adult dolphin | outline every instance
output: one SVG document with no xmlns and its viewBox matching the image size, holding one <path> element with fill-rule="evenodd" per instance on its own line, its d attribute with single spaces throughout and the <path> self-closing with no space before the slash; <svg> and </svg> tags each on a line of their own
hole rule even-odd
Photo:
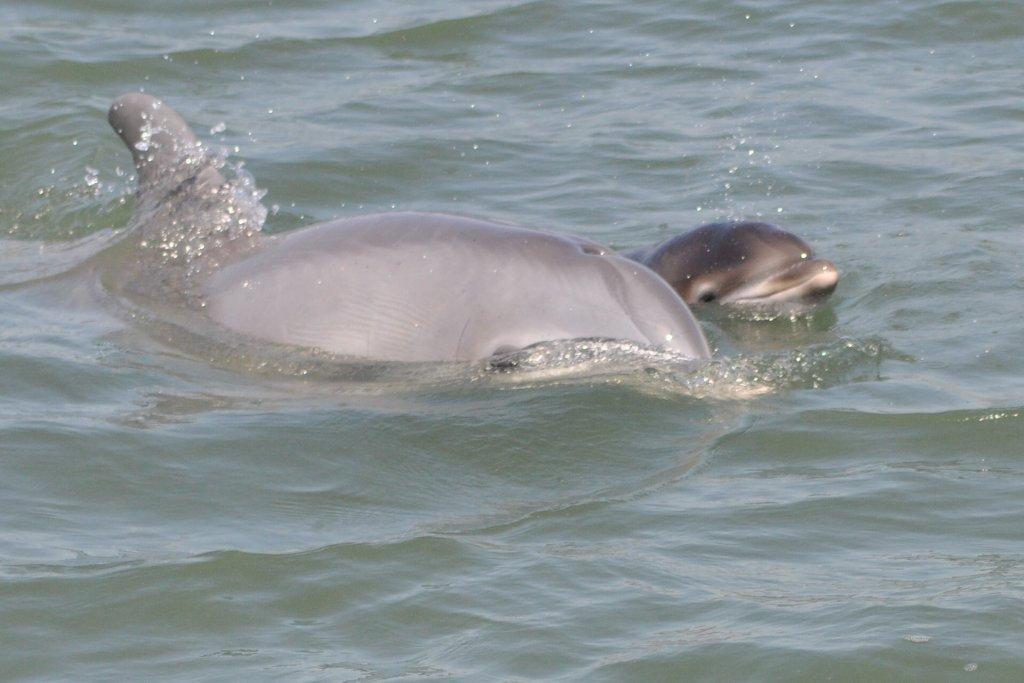
<svg viewBox="0 0 1024 683">
<path fill-rule="evenodd" d="M 777 304 L 781 303 L 812 304 L 827 298 L 834 290 L 838 281 L 838 271 L 832 262 L 814 257 L 814 251 L 805 241 L 793 234 L 766 223 L 749 221 L 729 221 L 708 224 L 651 246 L 627 251 L 623 255 L 645 265 L 663 277 L 688 304 L 715 302 L 729 304 Z"/>
<path fill-rule="evenodd" d="M 710 357 L 708 342 L 689 309 L 668 284 L 648 268 L 587 240 L 463 217 L 423 213 L 389 213 L 331 221 L 276 236 L 261 235 L 256 219 L 241 218 L 238 192 L 221 176 L 215 161 L 178 113 L 151 95 L 132 93 L 119 97 L 109 109 L 109 122 L 133 153 L 140 189 L 134 225 L 134 267 L 129 267 L 125 292 L 157 301 L 175 300 L 201 311 L 219 326 L 255 339 L 364 358 L 397 361 L 470 361 L 522 348 L 539 342 L 585 338 L 613 338 L 667 349 L 695 359 Z"/>
</svg>

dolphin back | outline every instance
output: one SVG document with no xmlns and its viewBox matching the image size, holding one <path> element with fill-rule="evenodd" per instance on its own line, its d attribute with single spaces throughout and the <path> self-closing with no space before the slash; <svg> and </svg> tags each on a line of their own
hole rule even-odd
<svg viewBox="0 0 1024 683">
<path fill-rule="evenodd" d="M 711 356 L 706 339 L 685 303 L 653 272 L 588 241 L 469 218 L 439 214 L 391 213 L 331 221 L 268 239 L 252 257 L 227 265 L 212 275 L 202 293 L 206 313 L 220 325 L 247 336 L 293 346 L 312 347 L 342 355 L 396 361 L 470 361 L 548 341 L 603 338 L 665 348 L 696 360 Z"/>
</svg>

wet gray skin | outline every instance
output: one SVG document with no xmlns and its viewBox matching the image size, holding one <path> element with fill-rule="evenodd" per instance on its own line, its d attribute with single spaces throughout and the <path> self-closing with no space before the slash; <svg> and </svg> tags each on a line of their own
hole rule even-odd
<svg viewBox="0 0 1024 683">
<path fill-rule="evenodd" d="M 139 256 L 131 290 L 168 288 L 222 327 L 251 338 L 365 358 L 398 361 L 462 361 L 482 359 L 545 341 L 588 338 L 618 339 L 668 349 L 697 360 L 711 355 L 704 334 L 683 300 L 651 269 L 586 240 L 464 217 L 422 213 L 390 213 L 330 221 L 278 236 L 207 228 L 227 212 L 232 200 L 220 173 L 181 116 L 149 94 L 131 93 L 116 99 L 109 112 L 110 123 L 132 152 L 138 170 L 139 190 L 139 249 L 152 248 L 151 242 L 162 240 L 162 259 Z M 173 237 L 185 223 L 188 227 L 186 237 Z M 175 240 L 190 247 L 187 259 Z M 148 291 L 146 296 L 159 300 L 161 291 Z"/>
<path fill-rule="evenodd" d="M 828 297 L 834 290 L 838 281 L 838 271 L 831 261 L 815 258 L 810 246 L 797 236 L 766 223 L 745 221 L 708 224 L 649 247 L 626 252 L 622 254 L 647 266 L 664 278 L 688 304 L 716 302 L 726 304 L 814 304 Z"/>
</svg>

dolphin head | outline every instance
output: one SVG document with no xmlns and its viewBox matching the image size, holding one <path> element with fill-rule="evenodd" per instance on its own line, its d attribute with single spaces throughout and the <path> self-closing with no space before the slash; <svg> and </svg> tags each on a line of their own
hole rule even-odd
<svg viewBox="0 0 1024 683">
<path fill-rule="evenodd" d="M 838 270 L 829 260 L 815 258 L 811 247 L 797 236 L 766 223 L 745 221 L 708 224 L 673 238 L 655 247 L 646 258 L 647 265 L 667 280 L 688 304 L 715 302 L 740 305 L 770 303 L 812 304 L 827 298 L 835 289 L 838 279 Z"/>
</svg>

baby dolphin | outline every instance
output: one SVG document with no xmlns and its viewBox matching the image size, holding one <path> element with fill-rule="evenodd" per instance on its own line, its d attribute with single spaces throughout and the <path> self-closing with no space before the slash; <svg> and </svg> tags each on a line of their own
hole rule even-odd
<svg viewBox="0 0 1024 683">
<path fill-rule="evenodd" d="M 260 234 L 258 225 L 242 229 L 224 216 L 234 215 L 233 196 L 213 160 L 178 113 L 152 96 L 133 92 L 117 99 L 110 108 L 109 122 L 133 153 L 140 182 L 134 229 L 135 265 L 125 265 L 131 295 L 162 303 L 173 300 L 196 309 L 222 327 L 251 338 L 363 358 L 394 361 L 473 361 L 547 341 L 593 338 L 619 339 L 667 349 L 697 360 L 710 357 L 706 338 L 687 306 L 666 282 L 645 266 L 586 240 L 476 219 L 429 213 L 389 213 L 336 220 L 273 236 Z"/>
<path fill-rule="evenodd" d="M 839 273 L 831 261 L 815 258 L 811 247 L 797 236 L 767 223 L 746 221 L 731 221 L 705 225 L 652 246 L 622 253 L 627 257 L 644 264 L 663 277 L 688 304 L 716 302 L 730 304 L 792 303 L 797 304 L 812 304 L 827 298 L 835 289 Z"/>
</svg>

